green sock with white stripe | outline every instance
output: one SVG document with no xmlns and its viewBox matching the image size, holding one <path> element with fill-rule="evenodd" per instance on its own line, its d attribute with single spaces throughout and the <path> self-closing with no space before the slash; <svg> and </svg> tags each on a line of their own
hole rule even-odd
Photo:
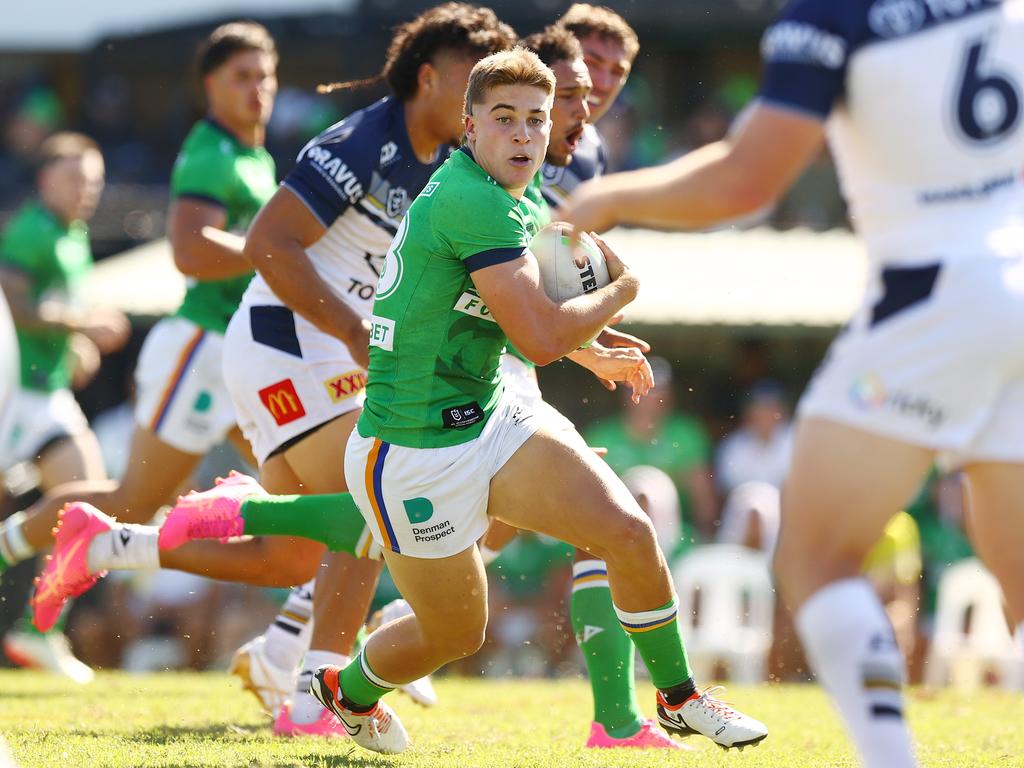
<svg viewBox="0 0 1024 768">
<path fill-rule="evenodd" d="M 614 738 L 628 738 L 639 731 L 644 721 L 637 699 L 634 678 L 635 646 L 619 623 L 612 600 L 607 578 L 607 565 L 601 560 L 582 560 L 573 564 L 573 584 L 570 605 L 570 616 L 576 640 L 584 656 L 594 703 L 594 720 L 602 725 L 607 733 Z"/>
<path fill-rule="evenodd" d="M 244 521 L 244 534 L 253 536 L 274 535 L 301 537 L 324 543 L 331 551 L 348 553 L 358 556 L 365 556 L 369 543 L 369 534 L 364 519 L 351 495 L 347 493 L 312 495 L 258 496 L 247 498 L 241 505 L 241 515 Z"/>
<path fill-rule="evenodd" d="M 628 633 L 648 668 L 652 682 L 658 689 L 665 690 L 693 681 L 677 617 L 677 603 L 674 599 L 665 605 L 650 611 L 628 612 L 616 607 L 616 613 L 624 630 Z"/>
<path fill-rule="evenodd" d="M 18 511 L 10 516 L 0 524 L 0 573 L 30 558 L 36 554 L 35 550 L 30 546 L 25 538 L 22 527 L 27 515 L 22 511 Z"/>
<path fill-rule="evenodd" d="M 356 712 L 369 710 L 386 694 L 392 691 L 396 686 L 383 680 L 372 671 L 366 659 L 366 647 L 341 671 L 339 679 L 342 705 Z"/>
</svg>

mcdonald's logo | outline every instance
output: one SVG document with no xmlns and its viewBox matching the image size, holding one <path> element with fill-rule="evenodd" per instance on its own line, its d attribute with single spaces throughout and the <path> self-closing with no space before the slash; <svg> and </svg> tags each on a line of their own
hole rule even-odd
<svg viewBox="0 0 1024 768">
<path fill-rule="evenodd" d="M 279 426 L 289 423 L 305 416 L 306 412 L 298 395 L 291 379 L 285 379 L 259 391 L 260 400 L 270 413 Z"/>
</svg>

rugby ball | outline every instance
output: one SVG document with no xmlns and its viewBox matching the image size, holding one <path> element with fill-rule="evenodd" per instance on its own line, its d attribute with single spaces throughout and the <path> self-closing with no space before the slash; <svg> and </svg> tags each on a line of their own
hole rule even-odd
<svg viewBox="0 0 1024 768">
<path fill-rule="evenodd" d="M 586 233 L 582 234 L 578 243 L 573 247 L 570 236 L 572 226 L 563 222 L 553 222 L 540 230 L 531 241 L 529 248 L 538 261 L 544 290 L 552 300 L 560 302 L 588 293 L 608 284 L 610 280 L 603 252 L 594 240 Z"/>
</svg>

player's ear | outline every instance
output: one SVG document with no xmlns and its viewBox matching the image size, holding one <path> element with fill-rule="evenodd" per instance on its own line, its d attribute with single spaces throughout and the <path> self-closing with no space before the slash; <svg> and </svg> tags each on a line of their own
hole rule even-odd
<svg viewBox="0 0 1024 768">
<path fill-rule="evenodd" d="M 420 65 L 417 74 L 418 91 L 430 92 L 431 89 L 436 88 L 439 78 L 439 74 L 432 64 L 428 61 Z"/>
<path fill-rule="evenodd" d="M 464 131 L 467 141 L 475 140 L 475 124 L 473 114 L 464 114 Z"/>
</svg>

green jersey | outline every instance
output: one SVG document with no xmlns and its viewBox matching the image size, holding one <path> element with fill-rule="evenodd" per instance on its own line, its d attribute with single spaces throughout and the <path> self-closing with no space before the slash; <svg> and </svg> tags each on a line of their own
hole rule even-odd
<svg viewBox="0 0 1024 768">
<path fill-rule="evenodd" d="M 31 298 L 37 303 L 52 299 L 67 304 L 77 304 L 79 287 L 93 264 L 86 223 L 76 220 L 66 226 L 38 202 L 29 202 L 18 211 L 9 223 L 0 240 L 0 263 L 24 274 L 29 280 Z M 18 327 L 17 332 L 21 371 L 21 385 L 26 388 L 46 392 L 68 387 L 72 377 L 69 355 L 71 333 L 57 329 L 28 329 Z"/>
<path fill-rule="evenodd" d="M 521 258 L 539 227 L 541 212 L 527 197 L 517 201 L 477 164 L 466 148 L 457 151 L 439 168 L 409 209 L 388 252 L 377 289 L 370 336 L 370 362 L 365 407 L 358 423 L 359 434 L 406 447 L 437 448 L 468 442 L 479 435 L 502 393 L 498 359 L 508 340 L 476 292 L 471 276 L 476 270 Z"/>
<path fill-rule="evenodd" d="M 274 161 L 264 147 L 247 147 L 211 119 L 205 119 L 196 124 L 187 137 L 175 163 L 171 179 L 172 198 L 191 198 L 217 205 L 225 210 L 227 218 L 226 230 L 244 232 L 262 205 L 274 194 L 277 185 Z M 205 329 L 223 333 L 252 277 L 252 272 L 237 277 L 204 281 L 190 279 L 184 301 L 176 313 Z"/>
</svg>

